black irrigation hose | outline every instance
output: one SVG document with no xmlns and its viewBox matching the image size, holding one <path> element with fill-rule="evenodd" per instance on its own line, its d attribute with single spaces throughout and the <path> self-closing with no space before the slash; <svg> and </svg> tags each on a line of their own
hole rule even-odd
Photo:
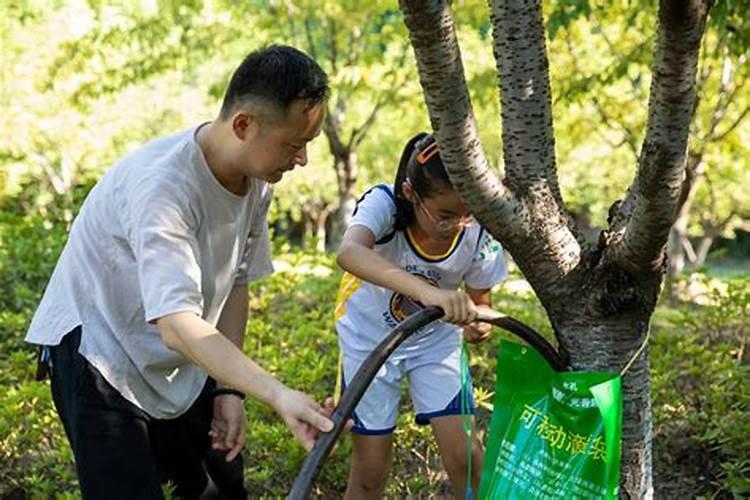
<svg viewBox="0 0 750 500">
<path fill-rule="evenodd" d="M 441 317 L 443 313 L 441 309 L 436 307 L 430 307 L 421 310 L 409 316 L 392 330 L 387 336 L 370 354 L 347 386 L 342 397 L 331 418 L 334 424 L 333 430 L 319 435 L 313 448 L 307 457 L 297 477 L 287 498 L 293 500 L 307 499 L 320 466 L 330 452 L 354 409 L 377 372 L 392 352 L 405 340 L 416 331 Z"/>
<path fill-rule="evenodd" d="M 509 316 L 499 314 L 497 317 L 481 318 L 481 320 L 503 329 L 519 337 L 531 346 L 558 372 L 567 370 L 567 364 L 556 350 L 545 338 L 525 324 Z"/>
<path fill-rule="evenodd" d="M 410 315 L 390 332 L 386 337 L 370 354 L 347 386 L 343 395 L 331 418 L 334 424 L 332 431 L 320 434 L 297 476 L 287 499 L 292 500 L 304 500 L 308 497 L 320 466 L 327 457 L 353 411 L 377 372 L 389 356 L 399 345 L 416 331 L 441 317 L 444 311 L 437 307 L 426 307 Z M 508 316 L 500 314 L 479 318 L 483 321 L 504 329 L 520 337 L 539 352 L 556 371 L 566 370 L 566 365 L 554 348 L 542 337 L 532 329 L 520 322 Z"/>
</svg>

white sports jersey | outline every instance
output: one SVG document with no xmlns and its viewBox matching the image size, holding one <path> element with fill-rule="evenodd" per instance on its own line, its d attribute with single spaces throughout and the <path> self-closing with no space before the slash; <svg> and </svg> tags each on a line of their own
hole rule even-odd
<svg viewBox="0 0 750 500">
<path fill-rule="evenodd" d="M 506 264 L 500 244 L 476 223 L 469 224 L 458 233 L 448 251 L 441 255 L 431 255 L 422 250 L 411 236 L 409 230 L 394 231 L 396 208 L 391 187 L 384 185 L 377 185 L 366 192 L 358 202 L 350 226 L 359 225 L 366 227 L 374 234 L 377 242 L 374 247 L 374 251 L 394 264 L 442 289 L 457 290 L 463 281 L 471 289 L 489 289 L 506 277 Z M 340 285 L 335 315 L 337 330 L 344 350 L 371 351 L 391 329 L 406 317 L 401 307 L 402 295 L 345 273 Z M 460 344 L 460 327 L 439 320 L 406 341 L 393 355 L 407 355 L 411 351 L 426 348 L 436 341 Z"/>
</svg>

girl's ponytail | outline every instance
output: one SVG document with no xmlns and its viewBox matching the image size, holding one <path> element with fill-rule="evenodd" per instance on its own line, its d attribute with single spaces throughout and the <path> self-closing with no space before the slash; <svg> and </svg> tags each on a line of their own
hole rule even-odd
<svg viewBox="0 0 750 500">
<path fill-rule="evenodd" d="M 410 161 L 416 152 L 416 144 L 429 135 L 424 132 L 420 132 L 409 140 L 404 148 L 400 159 L 396 176 L 394 183 L 394 199 L 396 207 L 396 218 L 394 226 L 394 230 L 404 230 L 407 226 L 414 216 L 414 212 L 412 202 L 403 195 L 402 185 L 408 176 L 408 168 Z"/>
</svg>

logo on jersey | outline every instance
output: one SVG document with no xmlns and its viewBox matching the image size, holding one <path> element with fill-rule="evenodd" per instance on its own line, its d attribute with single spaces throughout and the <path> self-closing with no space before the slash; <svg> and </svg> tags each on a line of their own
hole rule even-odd
<svg viewBox="0 0 750 500">
<path fill-rule="evenodd" d="M 393 327 L 394 327 L 408 316 L 415 312 L 414 306 L 412 301 L 407 299 L 400 293 L 394 292 L 391 297 L 389 305 L 389 309 L 388 313 L 384 314 L 386 322 Z M 412 272 L 413 275 L 425 281 L 434 287 L 438 287 L 438 282 L 419 273 Z"/>
<path fill-rule="evenodd" d="M 495 258 L 497 254 L 501 251 L 501 245 L 491 236 L 485 233 L 482 238 L 479 250 L 479 261 L 485 261 L 490 260 Z"/>
</svg>

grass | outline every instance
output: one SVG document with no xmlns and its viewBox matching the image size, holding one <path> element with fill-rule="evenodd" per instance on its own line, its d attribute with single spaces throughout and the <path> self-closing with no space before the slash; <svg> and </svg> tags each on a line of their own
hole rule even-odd
<svg viewBox="0 0 750 500">
<path fill-rule="evenodd" d="M 677 309 L 659 308 L 653 316 L 651 353 L 654 425 L 655 476 L 657 496 L 672 498 L 701 495 L 718 497 L 747 490 L 748 451 L 745 437 L 750 434 L 748 403 L 747 362 L 739 357 L 740 339 L 746 338 L 747 285 L 725 285 L 729 297 L 698 307 L 689 304 Z M 285 271 L 252 286 L 246 352 L 283 381 L 322 400 L 334 390 L 338 353 L 332 318 L 333 303 L 340 274 L 329 255 L 288 252 L 283 258 Z M 22 340 L 32 310 L 25 296 L 20 309 L 0 313 L 0 381 L 6 389 L 0 392 L 0 498 L 76 498 L 76 481 L 71 453 L 52 405 L 47 384 L 33 381 L 34 353 Z M 246 481 L 252 497 L 281 497 L 286 494 L 306 454 L 268 407 L 248 400 L 248 430 L 246 454 Z M 449 489 L 430 430 L 416 425 L 405 399 L 398 423 L 393 469 L 386 495 L 390 497 L 420 497 L 447 494 Z M 323 467 L 315 490 L 319 498 L 339 497 L 344 491 L 351 445 L 346 435 Z M 542 308 L 531 294 L 500 292 L 495 299 L 498 308 L 549 336 L 551 332 Z M 495 345 L 493 341 L 471 349 L 471 367 L 480 399 L 489 400 L 494 389 Z M 484 431 L 490 420 L 487 410 L 479 410 L 479 428 Z"/>
</svg>

